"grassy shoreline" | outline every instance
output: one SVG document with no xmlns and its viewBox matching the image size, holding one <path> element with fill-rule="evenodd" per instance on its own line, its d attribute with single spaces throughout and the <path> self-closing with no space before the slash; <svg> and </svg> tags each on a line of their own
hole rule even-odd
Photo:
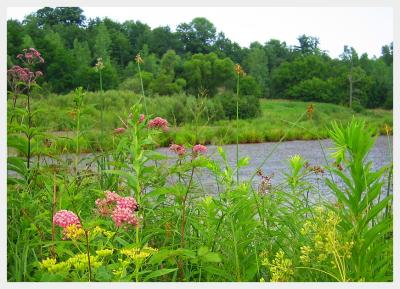
<svg viewBox="0 0 400 289">
<path fill-rule="evenodd" d="M 312 140 L 328 138 L 328 131 L 331 121 L 335 120 L 347 123 L 353 118 L 365 121 L 368 126 L 381 134 L 386 135 L 385 125 L 392 126 L 393 120 L 392 110 L 375 109 L 371 110 L 366 109 L 358 113 L 349 108 L 333 104 L 284 100 L 260 99 L 261 115 L 256 118 L 239 120 L 239 144 L 250 143 L 273 142 L 279 141 L 283 136 L 285 141 L 298 140 Z M 195 122 L 178 125 L 168 117 L 161 114 L 161 116 L 167 118 L 171 126 L 168 133 L 156 136 L 156 141 L 159 147 L 168 147 L 171 143 L 184 144 L 204 144 L 223 145 L 236 143 L 236 129 L 235 120 L 221 120 L 210 122 L 200 121 L 196 126 Z M 66 96 L 59 96 L 58 100 L 42 99 L 36 103 L 48 106 L 46 120 L 40 125 L 42 131 L 46 131 L 45 135 L 37 143 L 38 151 L 46 151 L 50 154 L 66 153 L 76 151 L 75 133 L 71 124 L 67 130 L 55 130 L 53 123 L 59 122 L 72 123 L 73 117 L 72 108 L 65 105 Z M 105 134 L 103 142 L 104 146 L 100 147 L 100 131 L 96 125 L 98 111 L 91 99 L 88 104 L 86 113 L 82 115 L 84 125 L 83 132 L 80 137 L 80 149 L 81 153 L 111 150 L 116 142 L 119 136 L 114 134 L 114 129 L 122 125 L 120 119 L 124 119 L 128 114 L 117 105 L 111 107 L 105 112 L 106 122 Z M 313 112 L 311 116 L 306 113 L 309 104 L 313 104 Z M 153 109 L 150 113 L 153 117 L 157 116 L 157 110 Z M 303 116 L 297 124 L 293 125 L 300 116 Z M 127 102 L 124 107 L 130 107 Z M 121 98 L 127 98 L 123 94 Z M 50 143 L 46 141 L 50 138 Z"/>
</svg>

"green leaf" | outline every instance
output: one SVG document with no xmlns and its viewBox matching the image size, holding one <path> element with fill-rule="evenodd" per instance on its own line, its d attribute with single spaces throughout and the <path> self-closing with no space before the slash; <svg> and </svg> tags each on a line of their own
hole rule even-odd
<svg viewBox="0 0 400 289">
<path fill-rule="evenodd" d="M 208 247 L 204 246 L 203 246 L 199 248 L 197 253 L 199 257 L 200 256 L 204 256 L 205 254 L 209 252 L 209 251 Z"/>
<path fill-rule="evenodd" d="M 203 262 L 218 263 L 222 261 L 221 258 L 218 253 L 213 252 L 209 252 L 202 256 L 201 258 Z"/>
<path fill-rule="evenodd" d="M 161 269 L 153 272 L 146 276 L 143 280 L 145 282 L 151 279 L 158 277 L 174 272 L 178 270 L 178 268 L 174 268 L 172 269 Z"/>
</svg>

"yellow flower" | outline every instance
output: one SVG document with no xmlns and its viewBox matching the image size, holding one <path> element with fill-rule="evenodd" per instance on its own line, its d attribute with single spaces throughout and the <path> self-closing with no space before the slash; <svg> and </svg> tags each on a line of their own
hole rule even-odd
<svg viewBox="0 0 400 289">
<path fill-rule="evenodd" d="M 101 249 L 103 250 L 98 250 L 97 249 L 96 254 L 101 257 L 105 257 L 111 255 L 112 255 L 113 251 L 112 249 Z"/>
<path fill-rule="evenodd" d="M 390 135 L 392 132 L 392 127 L 385 123 L 384 128 L 385 130 L 387 135 Z"/>
<path fill-rule="evenodd" d="M 66 262 L 59 262 L 61 263 L 54 264 L 51 268 L 47 269 L 50 271 L 48 272 L 55 273 L 65 271 L 69 271 L 70 269 L 70 264 Z"/>
<path fill-rule="evenodd" d="M 141 64 L 145 63 L 144 62 L 142 58 L 141 57 L 140 53 L 138 53 L 135 57 L 135 59 L 136 63 Z"/>
<path fill-rule="evenodd" d="M 141 248 L 143 249 L 137 248 L 121 249 L 120 252 L 124 255 L 128 256 L 130 258 L 135 261 L 140 261 L 145 259 L 151 255 L 158 251 L 158 249 L 145 246 L 145 247 Z"/>
<path fill-rule="evenodd" d="M 244 75 L 245 73 L 241 66 L 239 65 L 241 64 L 235 64 L 234 71 L 235 69 L 236 74 L 240 75 Z"/>
<path fill-rule="evenodd" d="M 99 57 L 98 59 L 97 57 L 97 62 L 95 66 L 95 70 L 96 72 L 100 71 L 104 69 L 104 65 L 101 57 Z"/>
<path fill-rule="evenodd" d="M 294 272 L 292 261 L 289 259 L 285 258 L 285 254 L 281 248 L 276 254 L 270 266 L 271 278 L 271 282 L 286 282 L 290 280 L 291 276 L 293 276 Z"/>
<path fill-rule="evenodd" d="M 77 224 L 73 224 L 68 226 L 64 229 L 64 233 L 65 237 L 70 238 L 68 239 L 76 240 L 85 235 L 85 233 L 83 229 L 79 226 Z"/>
<path fill-rule="evenodd" d="M 301 262 L 305 265 L 307 265 L 309 264 L 311 260 L 310 259 L 310 254 L 312 251 L 312 249 L 308 246 L 303 246 L 300 248 L 301 254 L 300 258 Z"/>
<path fill-rule="evenodd" d="M 40 267 L 43 269 L 48 269 L 55 265 L 56 263 L 56 259 L 52 258 L 47 258 L 44 260 L 42 260 L 41 264 L 40 262 Z"/>
</svg>

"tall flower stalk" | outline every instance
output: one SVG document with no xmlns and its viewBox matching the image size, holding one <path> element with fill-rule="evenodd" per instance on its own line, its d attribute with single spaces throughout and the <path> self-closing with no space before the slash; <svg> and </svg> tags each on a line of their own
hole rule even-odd
<svg viewBox="0 0 400 289">
<path fill-rule="evenodd" d="M 84 88 L 80 87 L 75 90 L 74 104 L 75 103 L 76 123 L 76 144 L 75 165 L 75 175 L 79 174 L 78 173 L 78 167 L 80 155 L 80 144 L 79 140 L 80 134 L 80 120 L 81 112 L 83 101 L 84 94 L 83 89 Z"/>
<path fill-rule="evenodd" d="M 135 58 L 135 62 L 137 63 L 139 75 L 141 85 L 141 89 L 142 93 L 143 103 L 146 115 L 148 114 L 147 109 L 145 97 L 144 87 L 143 85 L 143 81 L 141 73 L 141 68 L 140 64 L 143 64 L 144 62 L 142 58 L 141 57 L 140 53 L 138 53 Z"/>
<path fill-rule="evenodd" d="M 44 74 L 40 71 L 33 71 L 35 66 L 40 63 L 44 63 L 44 60 L 41 55 L 37 50 L 33 48 L 28 49 L 23 49 L 23 53 L 17 55 L 17 59 L 19 59 L 22 64 L 22 67 L 17 65 L 13 66 L 12 68 L 7 71 L 8 81 L 13 90 L 13 108 L 17 107 L 16 106 L 16 100 L 19 94 L 24 91 L 26 95 L 27 99 L 26 105 L 27 117 L 27 129 L 23 132 L 26 136 L 28 141 L 27 144 L 27 168 L 30 169 L 31 150 L 31 146 L 32 140 L 34 136 L 34 132 L 32 132 L 32 116 L 33 114 L 31 108 L 31 93 L 33 87 L 37 86 L 36 81 L 37 78 L 42 76 Z M 24 88 L 20 89 L 20 84 Z"/>
<path fill-rule="evenodd" d="M 100 113 L 101 113 L 100 117 L 101 135 L 101 147 L 103 143 L 104 131 L 104 115 L 103 117 L 104 111 L 104 101 L 103 88 L 102 71 L 104 68 L 104 64 L 101 57 L 99 57 L 95 66 L 95 69 L 98 73 L 99 71 L 99 84 L 101 100 L 101 109 Z"/>
<path fill-rule="evenodd" d="M 237 183 L 239 183 L 239 98 L 240 80 L 240 76 L 244 74 L 244 72 L 242 68 L 239 64 L 235 64 L 235 71 L 237 76 L 236 95 L 236 158 L 237 178 Z"/>
</svg>

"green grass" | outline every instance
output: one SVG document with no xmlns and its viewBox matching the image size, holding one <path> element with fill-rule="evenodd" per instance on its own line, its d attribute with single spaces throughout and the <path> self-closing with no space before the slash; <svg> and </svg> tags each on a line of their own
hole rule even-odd
<svg viewBox="0 0 400 289">
<path fill-rule="evenodd" d="M 309 140 L 328 137 L 328 128 L 332 120 L 340 121 L 347 123 L 354 117 L 360 120 L 365 120 L 367 125 L 382 134 L 386 133 L 384 128 L 385 124 L 392 126 L 393 119 L 392 110 L 375 109 L 371 110 L 366 109 L 359 113 L 355 113 L 352 109 L 339 105 L 324 103 L 314 103 L 314 112 L 312 118 L 308 118 L 305 112 L 310 102 L 260 99 L 262 113 L 258 118 L 239 120 L 239 143 L 275 142 L 280 140 L 286 133 L 285 140 Z M 203 115 L 197 127 L 194 122 L 193 111 L 195 107 L 195 98 L 182 95 L 172 96 L 155 96 L 147 98 L 149 115 L 160 116 L 167 119 L 171 125 L 170 132 L 157 138 L 158 146 L 167 146 L 172 143 L 184 144 L 188 143 L 192 144 L 196 143 L 221 145 L 236 143 L 236 129 L 235 120 L 217 120 L 221 116 L 214 114 Z M 42 110 L 41 116 L 36 118 L 36 126 L 41 127 L 42 131 L 52 132 L 49 135 L 66 136 L 57 140 L 56 144 L 51 148 L 51 152 L 74 152 L 75 141 L 71 140 L 71 136 L 69 132 L 74 130 L 73 101 L 73 94 L 66 95 L 50 95 L 45 98 L 34 99 L 34 105 Z M 104 116 L 105 134 L 104 149 L 108 150 L 112 148 L 113 140 L 113 129 L 122 126 L 121 119 L 126 119 L 130 107 L 138 100 L 139 96 L 127 91 L 111 91 L 104 92 L 105 111 Z M 99 105 L 101 101 L 99 94 L 90 92 L 85 95 L 81 121 L 81 125 L 84 132 L 80 140 L 81 152 L 100 151 L 100 114 Z M 301 115 L 305 115 L 296 126 L 291 126 Z M 182 99 L 188 102 L 182 105 Z"/>
<path fill-rule="evenodd" d="M 305 112 L 309 103 L 298 101 L 274 100 L 269 100 L 261 99 L 262 114 L 260 117 L 248 120 L 240 120 L 239 129 L 239 143 L 252 143 L 278 141 L 287 133 L 286 140 L 309 140 L 328 137 L 328 128 L 331 121 L 336 120 L 345 123 L 350 122 L 353 116 L 357 119 L 365 120 L 368 126 L 384 134 L 384 125 L 387 124 L 391 126 L 393 120 L 392 111 L 379 109 L 371 110 L 366 110 L 361 113 L 356 113 L 351 109 L 338 105 L 323 103 L 314 103 L 314 113 L 312 119 L 308 119 L 306 114 L 296 127 L 287 129 L 290 125 Z M 196 140 L 193 134 L 194 127 L 190 124 L 186 124 L 180 127 L 177 127 L 172 130 L 169 136 L 161 141 L 161 145 L 167 145 L 171 141 L 179 143 L 191 143 L 198 142 L 208 144 L 230 144 L 235 143 L 236 131 L 233 120 L 223 120 L 207 125 L 201 126 L 201 136 Z"/>
</svg>

